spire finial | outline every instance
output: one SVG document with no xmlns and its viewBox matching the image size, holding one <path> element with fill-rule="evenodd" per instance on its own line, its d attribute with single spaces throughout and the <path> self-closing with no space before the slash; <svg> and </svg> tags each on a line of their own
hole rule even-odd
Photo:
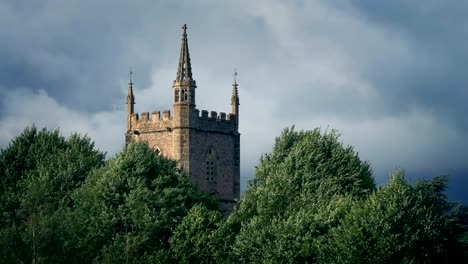
<svg viewBox="0 0 468 264">
<path fill-rule="evenodd" d="M 133 75 L 132 67 L 130 67 L 129 70 L 129 84 L 133 84 L 132 81 L 132 73 Z"/>
<path fill-rule="evenodd" d="M 193 81 L 192 74 L 191 64 L 188 46 L 187 33 L 187 26 L 185 23 L 182 27 L 183 31 L 182 38 L 182 42 L 181 46 L 179 62 L 177 74 L 176 81 L 180 82 L 185 81 L 189 81 L 189 82 Z"/>
<path fill-rule="evenodd" d="M 236 67 L 235 69 L 234 67 L 234 84 L 237 85 L 236 79 L 238 74 L 237 71 Z"/>
</svg>

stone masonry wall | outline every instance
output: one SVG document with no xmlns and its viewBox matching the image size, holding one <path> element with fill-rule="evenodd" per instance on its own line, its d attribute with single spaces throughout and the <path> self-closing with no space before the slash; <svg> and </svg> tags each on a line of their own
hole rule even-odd
<svg viewBox="0 0 468 264">
<path fill-rule="evenodd" d="M 166 131 L 154 131 L 156 132 L 141 133 L 132 137 L 135 142 L 147 142 L 151 148 L 159 148 L 161 154 L 165 156 L 170 158 L 174 158 L 173 139 L 173 133 Z"/>
<path fill-rule="evenodd" d="M 141 119 L 137 114 L 133 114 L 131 118 L 131 127 L 129 133 L 132 140 L 136 142 L 142 141 L 148 143 L 150 147 L 159 149 L 163 155 L 171 158 L 175 158 L 174 154 L 173 139 L 173 120 L 168 110 L 165 110 L 162 117 L 159 111 L 152 113 L 151 118 L 147 112 L 142 113 Z"/>
<path fill-rule="evenodd" d="M 198 186 L 200 190 L 217 194 L 221 201 L 225 200 L 230 201 L 239 198 L 238 181 L 239 174 L 236 166 L 235 157 L 239 155 L 235 153 L 235 147 L 237 138 L 234 134 L 215 133 L 197 130 L 191 130 L 190 174 L 193 182 Z M 207 168 L 206 164 L 207 158 L 207 153 L 210 148 L 215 149 L 217 155 L 216 168 L 216 175 L 214 181 L 212 182 L 207 179 Z"/>
<path fill-rule="evenodd" d="M 194 114 L 191 121 L 192 127 L 196 128 L 200 130 L 216 132 L 228 133 L 232 133 L 236 131 L 236 119 L 235 115 L 230 114 L 226 115 L 226 114 L 222 112 L 218 113 L 214 111 L 209 112 L 206 110 L 202 110 L 199 116 L 200 111 L 197 109 L 195 109 Z"/>
<path fill-rule="evenodd" d="M 216 194 L 222 202 L 221 207 L 227 212 L 231 212 L 234 200 L 239 198 L 240 192 L 240 136 L 236 128 L 237 117 L 232 114 L 217 113 L 213 111 L 209 112 L 205 110 L 201 111 L 201 116 L 199 110 L 183 104 L 175 104 L 174 109 L 174 116 L 172 117 L 169 111 L 164 111 L 163 116 L 158 112 L 153 112 L 151 116 L 147 112 L 141 113 L 141 118 L 136 114 L 132 114 L 130 122 L 131 127 L 127 133 L 127 137 L 134 141 L 140 141 L 147 142 L 151 148 L 159 148 L 162 154 L 170 158 L 176 159 L 181 167 L 189 173 L 191 181 L 202 191 Z M 207 153 L 210 148 L 214 149 L 217 155 L 215 180 L 207 180 Z"/>
</svg>

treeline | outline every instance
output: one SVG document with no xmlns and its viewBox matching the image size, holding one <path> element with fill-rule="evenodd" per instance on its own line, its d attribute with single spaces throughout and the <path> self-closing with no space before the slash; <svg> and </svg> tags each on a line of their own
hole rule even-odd
<svg viewBox="0 0 468 264">
<path fill-rule="evenodd" d="M 447 183 L 446 176 L 410 183 L 402 171 L 396 171 L 385 186 L 376 187 L 370 165 L 360 160 L 353 148 L 342 144 L 336 131 L 323 133 L 318 129 L 311 131 L 296 131 L 292 128 L 285 129 L 276 140 L 272 151 L 261 157 L 255 176 L 232 214 L 225 218 L 219 210 L 216 199 L 198 191 L 189 181 L 187 175 L 177 167 L 176 162 L 160 155 L 145 144 L 130 144 L 115 156 L 107 160 L 88 137 L 75 134 L 65 139 L 58 131 L 29 127 L 0 152 L 0 263 L 463 263 L 468 261 L 468 210 L 464 205 L 448 202 L 444 194 Z"/>
</svg>

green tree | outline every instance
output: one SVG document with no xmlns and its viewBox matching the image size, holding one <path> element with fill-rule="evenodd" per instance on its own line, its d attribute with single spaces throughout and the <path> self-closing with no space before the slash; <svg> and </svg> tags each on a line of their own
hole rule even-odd
<svg viewBox="0 0 468 264">
<path fill-rule="evenodd" d="M 217 203 L 205 194 L 198 192 L 194 186 L 190 183 L 188 177 L 182 170 L 177 168 L 175 161 L 164 157 L 144 143 L 134 143 L 128 145 L 124 150 L 108 161 L 106 165 L 92 174 L 81 188 L 74 193 L 73 197 L 76 207 L 69 215 L 68 220 L 73 238 L 70 243 L 69 255 L 74 257 L 70 261 L 81 263 L 95 262 L 100 263 L 170 263 L 172 259 L 169 242 L 174 231 L 193 205 L 202 204 L 212 209 L 217 208 Z"/>
<path fill-rule="evenodd" d="M 404 179 L 403 171 L 398 171 L 392 175 L 389 184 L 377 190 L 364 201 L 355 202 L 350 211 L 343 219 L 341 224 L 332 228 L 328 235 L 320 244 L 319 259 L 321 263 L 462 263 L 463 253 L 466 249 L 465 245 L 459 241 L 458 237 L 466 233 L 466 216 L 446 201 L 443 191 L 446 187 L 446 177 L 437 177 L 432 180 L 419 181 L 413 186 Z"/>
<path fill-rule="evenodd" d="M 188 214 L 177 227 L 171 239 L 171 249 L 178 263 L 184 264 L 195 263 L 218 263 L 216 254 L 218 246 L 224 237 L 218 236 L 218 230 L 223 222 L 223 215 L 218 211 L 210 210 L 205 207 L 200 205 L 196 205 L 190 210 Z"/>
<path fill-rule="evenodd" d="M 256 171 L 256 177 L 250 184 L 238 208 L 223 225 L 219 232 L 224 232 L 226 239 L 219 249 L 222 252 L 231 252 L 231 254 L 220 259 L 229 262 L 254 263 L 293 263 L 314 262 L 317 255 L 315 241 L 320 237 L 326 234 L 331 227 L 336 226 L 349 209 L 352 199 L 363 199 L 375 189 L 370 166 L 367 162 L 361 161 L 352 147 L 344 146 L 339 140 L 339 134 L 334 130 L 328 133 L 323 133 L 318 129 L 310 131 L 296 131 L 287 127 L 276 140 L 272 152 L 263 156 Z"/>
<path fill-rule="evenodd" d="M 79 187 L 90 172 L 103 164 L 105 155 L 94 148 L 94 144 L 89 138 L 74 134 L 67 138 L 62 137 L 58 130 L 39 130 L 34 126 L 26 129 L 5 148 L 0 151 L 0 213 L 0 247 L 2 251 L 0 255 L 0 262 L 5 263 L 16 262 L 60 262 L 63 256 L 62 245 L 63 240 L 60 222 L 61 216 L 59 208 L 69 206 L 71 201 L 70 196 L 73 190 Z"/>
</svg>

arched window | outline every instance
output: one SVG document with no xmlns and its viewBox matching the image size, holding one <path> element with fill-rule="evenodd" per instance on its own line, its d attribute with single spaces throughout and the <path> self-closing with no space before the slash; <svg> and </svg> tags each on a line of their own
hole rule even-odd
<svg viewBox="0 0 468 264">
<path fill-rule="evenodd" d="M 157 144 L 153 143 L 154 144 L 149 144 L 151 148 L 152 148 L 158 152 L 158 154 L 161 154 L 162 156 L 162 151 L 161 150 Z"/>
<path fill-rule="evenodd" d="M 211 183 L 215 182 L 216 178 L 217 170 L 217 155 L 215 149 L 211 147 L 211 148 L 208 149 L 206 156 L 206 173 L 207 181 Z"/>
</svg>

